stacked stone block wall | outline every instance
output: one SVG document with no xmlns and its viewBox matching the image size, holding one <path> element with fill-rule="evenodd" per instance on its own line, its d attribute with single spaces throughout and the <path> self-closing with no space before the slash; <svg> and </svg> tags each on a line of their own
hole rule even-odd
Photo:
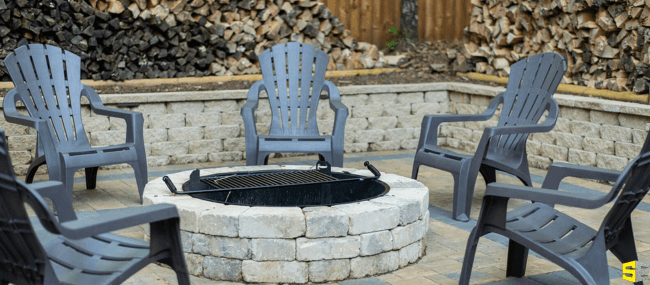
<svg viewBox="0 0 650 285">
<path fill-rule="evenodd" d="M 245 102 L 247 90 L 231 91 L 211 91 L 143 94 L 101 95 L 105 106 L 141 112 L 144 117 L 144 138 L 149 166 L 242 160 L 245 159 L 244 127 L 240 109 Z M 423 84 L 340 87 L 342 101 L 349 109 L 345 132 L 345 153 L 407 149 L 416 150 L 423 116 L 429 114 L 477 114 L 483 112 L 491 99 L 504 88 L 457 83 L 433 83 Z M 560 107 L 559 119 L 553 131 L 531 135 L 527 142 L 530 166 L 546 169 L 552 162 L 560 161 L 621 170 L 639 151 L 647 133 L 650 116 L 650 106 L 574 96 L 555 94 Z M 485 127 L 497 125 L 498 110 L 494 117 L 485 122 L 462 122 L 442 124 L 439 131 L 439 145 L 471 152 L 475 150 Z M 124 143 L 126 129 L 124 120 L 95 115 L 86 103 L 82 108 L 82 118 L 88 138 L 93 146 L 100 146 Z M 6 122 L 4 118 L 0 118 L 0 127 L 6 131 L 11 156 L 17 174 L 24 174 L 34 157 L 36 145 L 36 133 L 33 129 Z M 322 134 L 331 134 L 334 121 L 334 113 L 329 107 L 328 100 L 320 100 L 317 116 L 319 129 Z M 256 112 L 258 133 L 267 134 L 270 127 L 271 111 L 267 100 L 262 99 Z M 140 103 L 135 107 L 121 107 L 121 103 Z M 45 174 L 46 168 L 42 167 L 39 172 Z"/>
</svg>

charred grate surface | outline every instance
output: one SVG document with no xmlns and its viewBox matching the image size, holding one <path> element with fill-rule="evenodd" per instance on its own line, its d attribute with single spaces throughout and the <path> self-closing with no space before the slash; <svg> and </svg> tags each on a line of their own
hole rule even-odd
<svg viewBox="0 0 650 285">
<path fill-rule="evenodd" d="M 247 174 L 235 174 L 223 177 L 203 178 L 200 181 L 205 183 L 217 189 L 231 189 L 270 186 L 277 186 L 308 183 L 314 183 L 330 181 L 334 181 L 338 179 L 317 170 L 309 170 L 307 171 L 292 171 L 277 173 Z"/>
</svg>

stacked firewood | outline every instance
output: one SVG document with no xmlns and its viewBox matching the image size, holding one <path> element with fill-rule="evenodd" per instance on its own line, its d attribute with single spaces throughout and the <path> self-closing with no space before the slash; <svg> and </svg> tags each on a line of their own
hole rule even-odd
<svg viewBox="0 0 650 285">
<path fill-rule="evenodd" d="M 465 63 L 477 72 L 502 76 L 508 76 L 510 64 L 530 55 L 545 52 L 555 52 L 560 54 L 566 59 L 568 67 L 563 82 L 602 89 L 647 93 L 650 80 L 650 0 L 539 0 L 472 0 L 471 21 L 465 30 L 468 40 L 464 47 L 455 57 L 458 64 Z"/>
<path fill-rule="evenodd" d="M 44 43 L 58 46 L 82 56 L 82 78 L 122 80 L 144 78 L 163 78 L 197 76 L 251 74 L 259 73 L 257 55 L 276 44 L 291 41 L 297 41 L 311 44 L 331 55 L 328 69 L 352 69 L 382 67 L 384 63 L 383 55 L 375 45 L 356 42 L 338 18 L 334 17 L 326 6 L 314 0 L 44 0 L 0 0 L 0 60 L 4 58 L 19 45 L 30 43 Z M 9 80 L 4 67 L 0 62 L 0 77 Z"/>
</svg>

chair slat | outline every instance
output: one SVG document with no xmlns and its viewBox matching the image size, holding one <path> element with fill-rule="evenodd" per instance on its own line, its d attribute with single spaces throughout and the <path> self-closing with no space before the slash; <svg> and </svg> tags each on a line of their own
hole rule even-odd
<svg viewBox="0 0 650 285">
<path fill-rule="evenodd" d="M 286 56 L 286 46 L 282 45 L 280 46 L 272 47 L 271 51 L 273 56 L 273 61 L 278 92 L 278 96 L 282 126 L 283 133 L 286 134 L 290 133 L 290 128 L 289 121 L 287 96 L 288 92 L 287 87 L 288 82 Z"/>
<path fill-rule="evenodd" d="M 300 123 L 306 125 L 300 129 L 302 129 L 304 133 L 312 134 L 308 131 L 316 124 L 316 121 L 312 120 L 310 114 L 312 109 L 310 109 L 313 93 L 311 89 L 314 78 L 313 71 L 313 66 L 316 55 L 314 47 L 307 45 L 303 45 L 302 52 L 301 82 L 301 97 L 300 106 L 301 110 L 300 115 Z"/>
</svg>

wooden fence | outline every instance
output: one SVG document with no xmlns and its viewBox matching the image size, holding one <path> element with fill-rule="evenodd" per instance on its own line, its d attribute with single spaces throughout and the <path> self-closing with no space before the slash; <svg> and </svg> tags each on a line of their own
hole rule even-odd
<svg viewBox="0 0 650 285">
<path fill-rule="evenodd" d="M 347 29 L 351 31 L 354 38 L 358 41 L 369 42 L 383 47 L 395 37 L 387 31 L 392 25 L 399 29 L 401 10 L 401 0 L 320 0 L 328 7 L 335 16 L 341 19 Z M 463 28 L 469 24 L 471 9 L 470 0 L 418 0 L 418 30 L 420 39 L 429 40 L 438 40 L 461 39 L 463 35 Z"/>
</svg>

